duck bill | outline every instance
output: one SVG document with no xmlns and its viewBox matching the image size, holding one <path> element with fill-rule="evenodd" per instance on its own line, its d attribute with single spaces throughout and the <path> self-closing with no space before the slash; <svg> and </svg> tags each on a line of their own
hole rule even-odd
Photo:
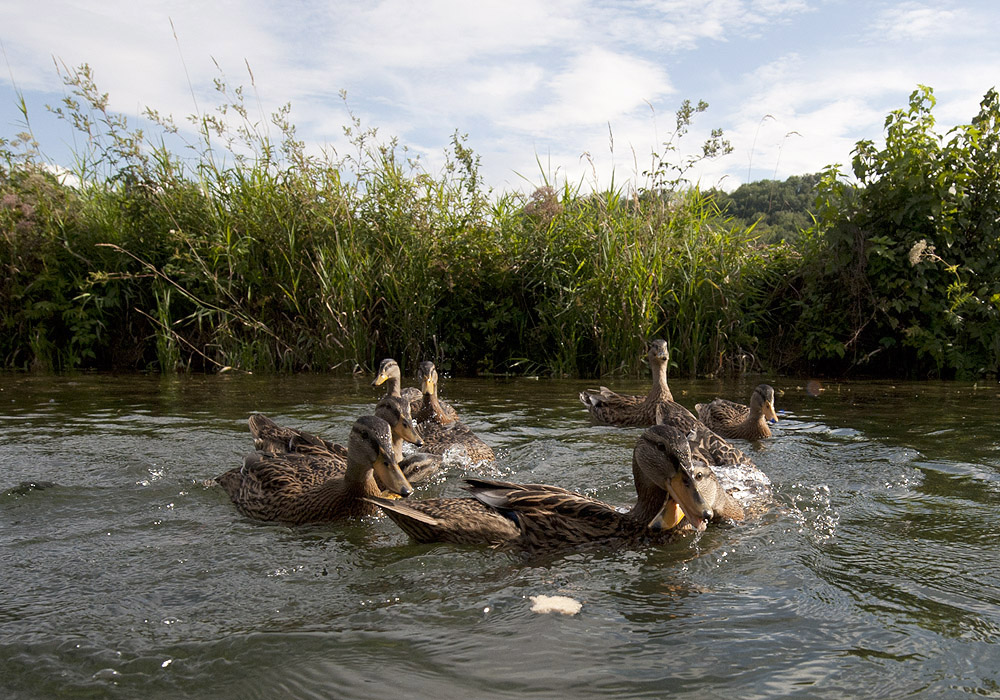
<svg viewBox="0 0 1000 700">
<path fill-rule="evenodd" d="M 775 423 L 779 421 L 778 417 L 776 413 L 772 402 L 769 401 L 764 404 L 763 409 L 763 414 L 765 418 L 769 421 Z"/>
<path fill-rule="evenodd" d="M 698 531 L 703 531 L 706 527 L 709 511 L 703 499 L 694 486 L 694 481 L 682 470 L 668 480 L 664 485 L 667 492 L 688 519 L 693 527 Z"/>
<path fill-rule="evenodd" d="M 413 491 L 412 487 L 400 469 L 394 454 L 391 450 L 387 452 L 383 450 L 373 466 L 376 477 L 384 489 L 403 497 L 409 496 Z"/>
<path fill-rule="evenodd" d="M 373 387 L 376 387 L 382 384 L 388 379 L 388 375 L 384 372 L 377 375 L 373 381 L 372 384 Z"/>
<path fill-rule="evenodd" d="M 668 497 L 665 501 L 663 506 L 647 527 L 652 530 L 657 531 L 666 531 L 677 527 L 682 521 L 685 516 L 683 511 L 678 504 L 672 497 Z"/>
</svg>

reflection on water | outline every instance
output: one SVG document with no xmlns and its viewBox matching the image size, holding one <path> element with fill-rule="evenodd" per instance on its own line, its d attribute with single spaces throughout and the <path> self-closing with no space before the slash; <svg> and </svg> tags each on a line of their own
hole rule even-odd
<svg viewBox="0 0 1000 700">
<path fill-rule="evenodd" d="M 256 410 L 341 442 L 355 417 L 370 410 L 377 397 L 364 377 L 48 377 L 0 376 L 4 429 L 0 435 L 0 551 L 5 593 L 0 598 L 0 687 L 3 697 L 374 697 L 383 693 L 451 697 L 859 697 L 1000 695 L 1000 523 L 1000 439 L 995 422 L 1000 393 L 996 384 L 858 382 L 838 384 L 775 380 L 780 418 L 773 440 L 747 448 L 772 483 L 773 504 L 741 525 L 715 527 L 660 549 L 574 551 L 531 558 L 512 553 L 409 542 L 388 520 L 293 528 L 242 519 L 223 493 L 201 483 L 237 463 L 250 446 L 245 416 Z M 494 477 L 559 484 L 623 506 L 632 498 L 630 454 L 639 430 L 591 425 L 576 398 L 582 382 L 445 380 L 441 391 L 498 453 Z M 747 397 L 756 382 L 673 381 L 674 395 L 687 406 L 714 396 Z M 573 616 L 532 613 L 531 597 L 562 594 L 583 604 Z M 457 466 L 415 496 L 458 495 L 464 468 Z M 647 383 L 618 381 L 615 387 L 643 394 Z"/>
</svg>

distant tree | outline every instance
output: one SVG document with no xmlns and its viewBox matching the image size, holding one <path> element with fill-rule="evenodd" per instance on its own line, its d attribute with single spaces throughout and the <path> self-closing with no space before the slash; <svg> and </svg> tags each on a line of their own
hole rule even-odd
<svg viewBox="0 0 1000 700">
<path fill-rule="evenodd" d="M 800 232 L 813 224 L 812 213 L 815 208 L 818 184 L 822 177 L 821 173 L 788 177 L 785 181 L 764 180 L 743 184 L 731 193 L 718 190 L 714 191 L 714 196 L 721 210 L 744 226 L 754 225 L 763 240 L 770 242 L 798 240 Z"/>
</svg>

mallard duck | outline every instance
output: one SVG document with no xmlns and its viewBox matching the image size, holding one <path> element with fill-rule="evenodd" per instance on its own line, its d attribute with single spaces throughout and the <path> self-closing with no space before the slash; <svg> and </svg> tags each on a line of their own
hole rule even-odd
<svg viewBox="0 0 1000 700">
<path fill-rule="evenodd" d="M 673 400 L 667 381 L 667 368 L 669 360 L 669 353 L 666 342 L 660 338 L 652 342 L 647 355 L 654 383 L 646 396 L 618 394 L 603 386 L 596 390 L 586 390 L 580 393 L 579 398 L 586 407 L 595 421 L 611 425 L 647 427 L 654 424 L 656 407 L 664 402 Z"/>
<path fill-rule="evenodd" d="M 441 401 L 437 391 L 438 387 L 438 375 L 433 362 L 424 360 L 418 367 L 416 378 L 421 389 L 409 388 L 404 391 L 404 398 L 409 397 L 411 413 L 418 424 L 419 424 L 435 416 L 441 424 L 447 424 L 459 420 L 459 416 L 453 407 L 445 402 Z"/>
<path fill-rule="evenodd" d="M 331 469 L 339 465 L 341 472 L 346 469 L 347 448 L 318 436 L 297 429 L 281 426 L 263 414 L 252 414 L 248 420 L 256 450 L 278 453 L 296 452 L 315 456 L 331 463 Z M 403 441 L 409 442 L 419 447 L 423 444 L 418 430 L 414 427 L 408 403 L 399 396 L 386 395 L 376 405 L 374 414 L 390 424 L 393 451 L 400 469 L 411 484 L 423 482 L 441 468 L 440 456 L 417 453 L 404 458 L 402 452 Z M 387 487 L 376 472 L 376 480 L 384 491 Z"/>
<path fill-rule="evenodd" d="M 771 437 L 772 434 L 767 421 L 777 422 L 778 418 L 774 408 L 774 390 L 770 385 L 760 384 L 754 390 L 751 396 L 749 406 L 716 397 L 712 402 L 697 404 L 695 408 L 701 421 L 708 427 L 721 436 L 734 439 L 757 440 Z"/>
<path fill-rule="evenodd" d="M 437 374 L 432 362 L 422 362 L 418 372 L 418 377 L 421 382 L 422 401 L 417 416 L 417 425 L 423 439 L 422 452 L 441 455 L 453 447 L 461 447 L 472 462 L 495 461 L 495 455 L 491 447 L 482 440 L 467 426 L 459 420 L 453 410 L 449 413 L 442 406 L 437 397 Z"/>
<path fill-rule="evenodd" d="M 699 492 L 691 475 L 692 461 L 687 439 L 679 430 L 666 426 L 652 426 L 641 435 L 633 452 L 633 473 L 638 500 L 630 511 L 623 513 L 603 502 L 559 487 L 537 484 L 522 484 L 471 478 L 465 480 L 472 497 L 432 499 L 404 503 L 382 499 L 372 499 L 400 528 L 418 542 L 447 542 L 459 544 L 475 544 L 533 549 L 615 541 L 637 542 L 649 539 L 665 543 L 674 537 L 673 532 L 654 532 L 648 527 L 657 517 L 668 498 L 674 499 L 696 529 L 702 530 L 714 514 Z"/>
<path fill-rule="evenodd" d="M 745 516 L 744 508 L 725 488 L 711 467 L 701 462 L 693 461 L 691 469 L 691 476 L 699 492 L 706 503 L 710 505 L 713 515 L 713 521 L 721 520 L 742 521 Z M 653 531 L 671 530 L 683 524 L 684 512 L 673 498 L 668 498 L 660 511 L 648 525 Z"/>
<path fill-rule="evenodd" d="M 346 469 L 342 470 L 331 459 L 323 460 L 313 454 L 257 452 L 246 457 L 241 468 L 233 468 L 215 479 L 225 489 L 240 512 L 253 519 L 298 524 L 325 522 L 374 514 L 378 510 L 367 498 L 378 497 L 380 492 L 374 473 L 396 494 L 407 497 L 413 490 L 400 471 L 392 450 L 389 424 L 375 416 L 363 416 L 354 423 L 349 436 L 346 459 Z"/>
<path fill-rule="evenodd" d="M 386 358 L 381 363 L 372 384 L 375 387 L 388 382 L 386 389 L 386 396 L 401 396 L 401 372 L 399 366 L 395 360 L 391 358 Z"/>
<path fill-rule="evenodd" d="M 730 494 L 738 493 L 745 502 L 770 500 L 770 480 L 765 473 L 758 468 L 746 454 L 727 440 L 713 432 L 685 408 L 673 402 L 669 402 L 657 407 L 657 424 L 668 425 L 685 432 L 694 462 L 709 465 L 714 476 Z M 721 509 L 726 510 L 725 504 L 719 503 Z M 735 519 L 732 515 L 724 515 L 728 518 Z"/>
<path fill-rule="evenodd" d="M 712 466 L 737 464 L 742 465 L 752 465 L 750 458 L 732 443 L 713 432 L 684 407 L 671 400 L 658 405 L 656 409 L 655 422 L 659 425 L 669 425 L 681 431 L 687 436 L 693 458 Z"/>
</svg>

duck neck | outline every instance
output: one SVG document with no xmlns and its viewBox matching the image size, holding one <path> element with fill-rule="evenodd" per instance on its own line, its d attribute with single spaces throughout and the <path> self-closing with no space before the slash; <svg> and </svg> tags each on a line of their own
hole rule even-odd
<svg viewBox="0 0 1000 700">
<path fill-rule="evenodd" d="M 402 461 L 402 453 L 403 437 L 393 430 L 391 436 L 392 447 L 397 463 Z"/>
<path fill-rule="evenodd" d="M 430 409 L 433 414 L 440 423 L 445 424 L 453 422 L 453 419 L 446 414 L 441 405 L 436 393 L 427 392 L 423 394 L 424 406 Z"/>
<path fill-rule="evenodd" d="M 628 518 L 643 527 L 650 523 L 658 514 L 668 495 L 666 491 L 649 480 L 644 474 L 633 455 L 632 466 L 633 474 L 637 496 L 637 501 L 627 514 Z"/>
<path fill-rule="evenodd" d="M 390 396 L 401 397 L 401 377 L 398 375 L 389 375 L 386 381 L 386 392 L 385 396 Z"/>
<path fill-rule="evenodd" d="M 373 465 L 365 460 L 361 459 L 349 449 L 346 460 L 346 469 L 342 483 L 343 492 L 354 496 L 378 496 L 380 492 L 374 478 Z"/>
<path fill-rule="evenodd" d="M 771 433 L 763 413 L 763 407 L 755 401 L 750 404 L 749 411 L 746 417 L 740 424 L 738 428 L 740 432 L 749 435 L 762 435 L 766 437 L 770 437 Z"/>
<path fill-rule="evenodd" d="M 673 398 L 667 383 L 667 364 L 663 362 L 655 364 L 651 368 L 653 379 L 653 384 L 647 398 L 648 402 L 672 401 Z"/>
</svg>

